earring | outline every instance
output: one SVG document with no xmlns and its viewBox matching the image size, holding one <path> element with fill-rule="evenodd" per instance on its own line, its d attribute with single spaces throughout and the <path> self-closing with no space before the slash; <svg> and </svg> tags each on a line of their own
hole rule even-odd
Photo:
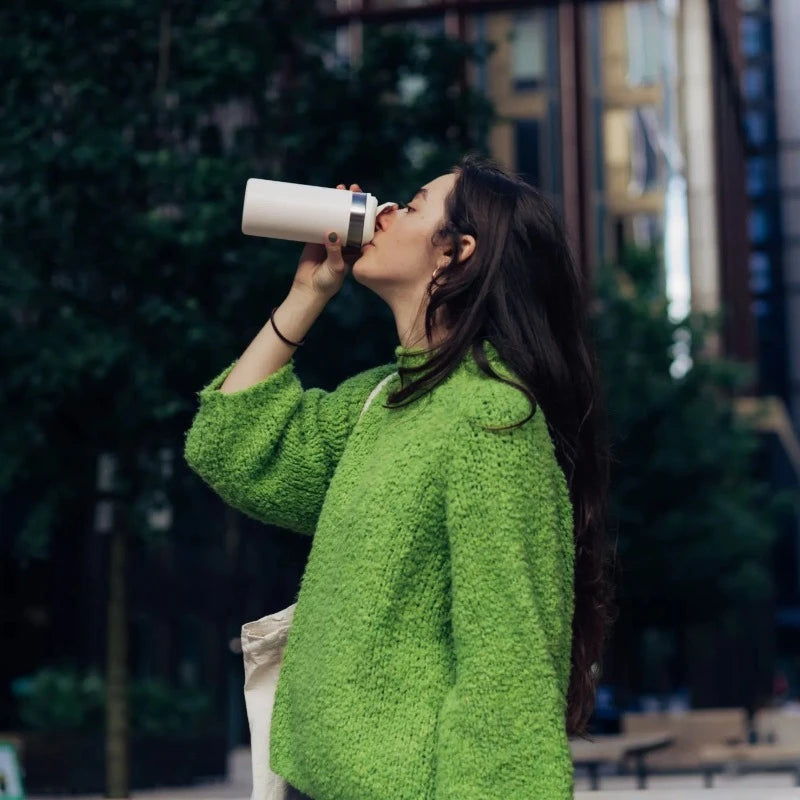
<svg viewBox="0 0 800 800">
<path fill-rule="evenodd" d="M 436 278 L 437 275 L 441 268 L 440 267 L 436 267 L 432 274 L 432 281 L 435 282 Z"/>
</svg>

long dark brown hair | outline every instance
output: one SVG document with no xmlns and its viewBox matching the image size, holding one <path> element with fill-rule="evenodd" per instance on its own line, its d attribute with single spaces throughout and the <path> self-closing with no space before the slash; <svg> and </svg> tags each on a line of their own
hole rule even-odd
<svg viewBox="0 0 800 800">
<path fill-rule="evenodd" d="M 449 265 L 436 273 L 429 284 L 425 328 L 429 344 L 436 326 L 443 326 L 447 336 L 429 352 L 424 364 L 401 369 L 402 387 L 388 398 L 389 405 L 405 404 L 428 392 L 449 375 L 470 349 L 481 370 L 495 379 L 510 382 L 492 370 L 480 343 L 489 340 L 520 383 L 511 382 L 527 395 L 531 405 L 530 415 L 516 424 L 525 424 L 541 405 L 569 490 L 574 512 L 575 590 L 570 680 L 567 698 L 567 734 L 586 737 L 588 721 L 594 711 L 596 686 L 600 676 L 605 640 L 616 611 L 612 595 L 605 531 L 608 461 L 605 426 L 597 368 L 587 321 L 588 287 L 571 254 L 561 221 L 543 193 L 489 161 L 469 155 L 455 169 L 457 180 L 445 203 L 444 223 L 434 237 L 434 244 L 448 244 L 453 251 Z M 473 253 L 459 264 L 459 236 L 472 235 L 477 242 Z"/>
</svg>

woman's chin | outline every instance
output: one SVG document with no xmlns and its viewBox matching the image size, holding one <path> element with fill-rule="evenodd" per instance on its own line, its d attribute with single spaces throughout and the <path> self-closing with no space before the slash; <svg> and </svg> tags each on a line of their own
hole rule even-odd
<svg viewBox="0 0 800 800">
<path fill-rule="evenodd" d="M 387 264 L 378 257 L 371 247 L 365 250 L 360 258 L 354 262 L 351 273 L 352 277 L 359 283 L 383 296 L 392 287 L 396 287 L 401 280 L 396 274 L 391 274 L 392 263 Z"/>
<path fill-rule="evenodd" d="M 360 283 L 362 282 L 362 274 L 360 268 L 361 261 L 363 260 L 363 256 L 355 260 L 352 265 L 351 270 L 351 275 L 353 279 Z"/>
<path fill-rule="evenodd" d="M 365 286 L 369 287 L 374 279 L 373 273 L 375 268 L 371 263 L 369 258 L 365 258 L 363 253 L 353 264 L 351 273 L 353 278 L 358 282 Z"/>
</svg>

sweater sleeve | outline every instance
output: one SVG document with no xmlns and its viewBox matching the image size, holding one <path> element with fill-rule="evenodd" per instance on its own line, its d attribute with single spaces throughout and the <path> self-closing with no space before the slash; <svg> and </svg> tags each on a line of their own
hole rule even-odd
<svg viewBox="0 0 800 800">
<path fill-rule="evenodd" d="M 189 465 L 226 503 L 263 522 L 307 534 L 313 534 L 327 489 L 348 437 L 357 420 L 365 401 L 378 382 L 393 371 L 393 365 L 376 367 L 347 380 L 331 393 L 316 388 L 304 391 L 290 361 L 276 372 L 251 387 L 231 393 L 223 393 L 218 390 L 234 365 L 228 367 L 199 393 L 200 405 L 191 427 L 186 434 L 184 457 Z"/>
<path fill-rule="evenodd" d="M 563 475 L 559 468 L 539 410 L 537 418 L 509 432 L 489 432 L 472 422 L 453 448 L 446 491 L 446 523 L 451 563 L 451 617 L 456 676 L 444 699 L 439 715 L 436 760 L 436 800 L 566 800 L 573 797 L 573 770 L 566 728 L 566 698 L 571 658 L 571 630 L 573 606 L 573 566 L 572 511 Z"/>
</svg>

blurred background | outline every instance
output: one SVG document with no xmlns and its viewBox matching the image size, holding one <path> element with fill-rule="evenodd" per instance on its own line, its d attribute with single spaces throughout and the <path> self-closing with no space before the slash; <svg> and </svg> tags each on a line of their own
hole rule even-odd
<svg viewBox="0 0 800 800">
<path fill-rule="evenodd" d="M 614 460 L 609 526 L 619 609 L 601 674 L 592 732 L 623 732 L 626 714 L 734 708 L 744 715 L 750 740 L 759 711 L 800 707 L 800 531 L 797 506 L 800 448 L 800 12 L 796 0 L 614 0 L 546 2 L 503 0 L 211 0 L 200 5 L 178 0 L 10 1 L 0 11 L 0 507 L 0 741 L 12 744 L 24 768 L 27 792 L 102 792 L 122 798 L 132 788 L 220 779 L 249 740 L 237 640 L 242 624 L 293 603 L 312 540 L 261 525 L 224 506 L 183 464 L 183 438 L 197 406 L 196 392 L 239 355 L 288 291 L 301 245 L 242 236 L 241 205 L 247 177 L 330 185 L 356 182 L 382 200 L 406 200 L 417 185 L 449 170 L 467 150 L 491 155 L 548 193 L 563 212 L 574 249 L 594 289 L 593 320 L 611 421 Z M 311 332 L 295 363 L 305 385 L 329 388 L 362 368 L 392 360 L 397 337 L 388 308 L 350 280 Z"/>
</svg>

